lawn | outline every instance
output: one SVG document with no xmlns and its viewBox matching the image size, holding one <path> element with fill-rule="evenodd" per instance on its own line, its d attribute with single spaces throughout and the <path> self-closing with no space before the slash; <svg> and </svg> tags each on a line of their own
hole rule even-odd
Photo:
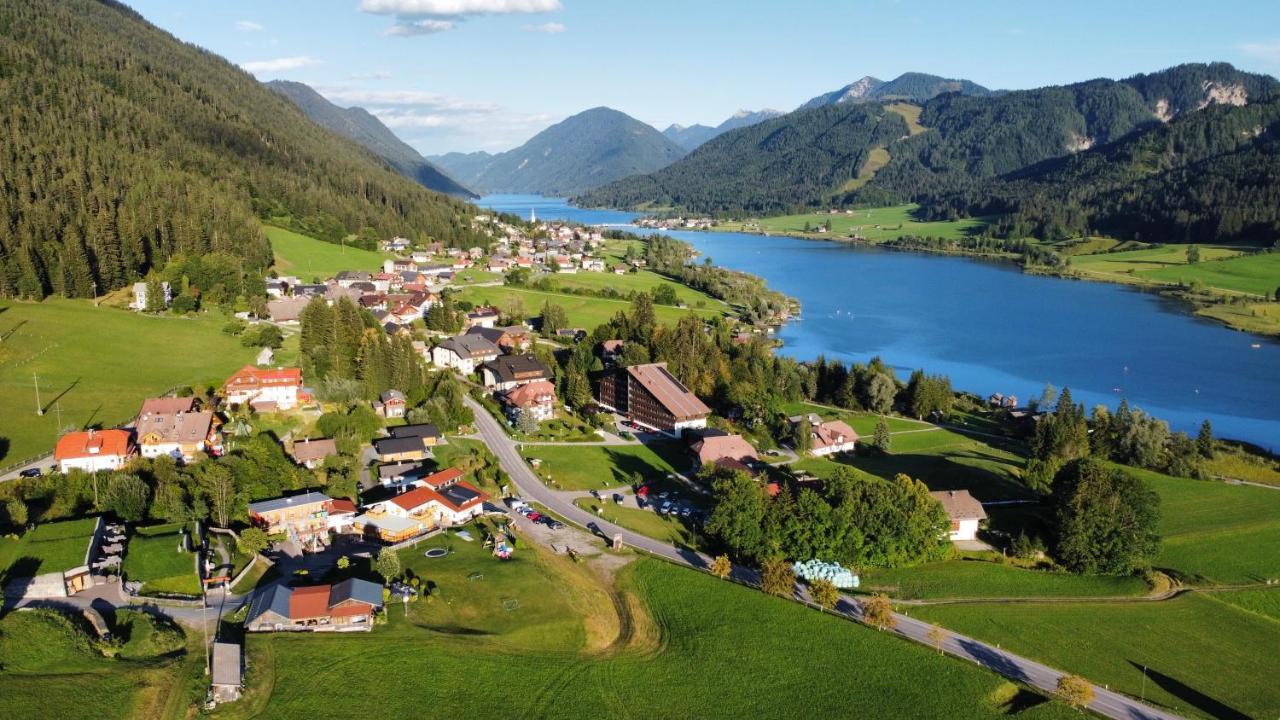
<svg viewBox="0 0 1280 720">
<path fill-rule="evenodd" d="M 819 238 L 849 238 L 853 233 L 871 242 L 885 242 L 903 236 L 928 236 L 957 239 L 978 234 L 987 223 L 981 218 L 968 218 L 954 221 L 922 222 L 915 218 L 916 205 L 901 205 L 881 208 L 855 210 L 852 214 L 838 214 L 816 213 L 778 216 L 738 222 L 722 222 L 714 229 L 720 231 L 756 231 Z M 804 232 L 806 222 L 812 229 L 829 221 L 833 227 L 830 233 Z"/>
<path fill-rule="evenodd" d="M 417 715 L 425 708 L 438 717 L 604 717 L 637 718 L 840 717 L 855 709 L 869 717 L 998 718 L 1006 712 L 1003 702 L 1018 691 L 1003 679 L 969 664 L 947 659 L 922 647 L 725 582 L 653 560 L 640 560 L 622 571 L 613 603 L 605 592 L 584 587 L 575 566 L 538 559 L 522 567 L 520 549 L 511 564 L 459 555 L 418 565 L 424 576 L 437 582 L 441 591 L 434 601 L 390 609 L 391 622 L 370 633 L 319 637 L 257 635 L 248 638 L 253 687 L 244 701 L 217 709 L 215 717 L 317 718 L 361 716 L 374 706 L 384 716 Z M 1026 719 L 1079 717 L 1058 704 L 1039 703 L 1020 714 Z M 619 606 L 624 612 L 610 636 L 593 637 L 589 623 L 606 623 L 601 614 Z M 566 613 L 585 602 L 596 610 L 585 625 Z"/>
<path fill-rule="evenodd" d="M 0 618 L 0 718 L 30 718 L 56 715 L 60 720 L 107 720 L 156 716 L 158 708 L 167 704 L 169 694 L 175 690 L 175 660 L 166 658 L 139 661 L 115 660 L 104 657 L 90 646 L 86 627 L 40 612 L 17 611 Z"/>
<path fill-rule="evenodd" d="M 549 301 L 564 308 L 571 326 L 592 329 L 611 320 L 618 312 L 630 310 L 630 301 L 547 292 L 502 286 L 488 287 L 465 287 L 458 296 L 477 305 L 487 304 L 509 311 L 514 303 L 518 303 L 522 313 L 528 316 L 537 316 L 545 303 Z M 697 310 L 683 309 L 667 306 L 655 306 L 656 319 L 662 324 L 673 325 L 681 318 L 693 311 L 707 318 L 722 315 L 720 311 L 707 309 Z"/>
<path fill-rule="evenodd" d="M 1013 598 L 1036 597 L 1104 597 L 1140 595 L 1147 591 L 1147 585 L 1140 578 L 1104 576 L 1082 576 L 1067 573 L 1025 569 L 995 562 L 957 559 L 906 568 L 872 569 L 862 574 L 862 590 L 886 592 L 895 598 L 908 599 L 933 598 Z"/>
<path fill-rule="evenodd" d="M 804 414 L 817 414 L 825 420 L 839 419 L 844 421 L 861 437 L 868 438 L 873 435 L 880 416 L 873 413 L 844 410 L 802 401 L 783 404 L 781 410 L 789 416 Z M 886 414 L 885 419 L 891 433 L 936 427 L 930 423 Z"/>
<path fill-rule="evenodd" d="M 927 432 L 892 435 L 891 454 L 860 454 L 835 461 L 826 459 L 807 459 L 794 466 L 820 477 L 825 477 L 842 464 L 882 478 L 892 478 L 900 472 L 922 481 L 932 490 L 969 490 L 981 501 L 1032 499 L 1036 497 L 1022 482 L 1021 475 L 1024 460 L 1016 454 L 943 430 Z"/>
<path fill-rule="evenodd" d="M 235 369 L 254 359 L 258 349 L 242 347 L 238 339 L 220 332 L 227 319 L 218 312 L 202 313 L 194 317 L 150 316 L 105 306 L 96 308 L 87 300 L 50 299 L 40 303 L 0 302 L 0 423 L 0 466 L 53 450 L 59 427 L 78 429 L 97 425 L 111 426 L 134 418 L 143 399 L 181 385 L 220 385 Z M 43 416 L 37 416 L 33 377 L 38 375 Z"/>
<path fill-rule="evenodd" d="M 84 565 L 89 543 L 97 521 L 95 517 L 42 524 L 21 536 L 17 541 L 0 540 L 0 577 L 28 577 L 51 572 L 61 572 Z"/>
<path fill-rule="evenodd" d="M 1185 273 L 1189 267 L 1186 262 L 1187 245 L 1153 245 L 1130 250 L 1073 255 L 1070 260 L 1070 267 L 1082 273 L 1096 275 L 1111 281 L 1130 283 L 1148 278 L 1162 282 L 1177 282 L 1177 272 Z M 1202 261 L 1206 264 L 1238 255 L 1240 250 L 1226 247 L 1198 246 Z M 1175 273 L 1172 280 L 1156 278 L 1152 273 Z"/>
<path fill-rule="evenodd" d="M 1157 473 L 1129 469 L 1154 487 L 1161 499 L 1161 516 L 1160 529 L 1163 539 L 1161 552 L 1154 565 L 1161 568 L 1169 568 L 1194 581 L 1214 583 L 1254 583 L 1280 577 L 1280 492 L 1271 489 L 1168 477 Z"/>
<path fill-rule="evenodd" d="M 1087 677 L 1133 697 L 1143 695 L 1143 666 L 1148 667 L 1145 699 L 1185 715 L 1216 717 L 1273 717 L 1280 704 L 1280 684 L 1275 683 L 1275 651 L 1280 645 L 1280 623 L 1194 593 L 1165 602 L 1099 603 L 1048 603 L 941 605 L 911 608 L 911 614 L 1000 645 L 1010 650 Z"/>
<path fill-rule="evenodd" d="M 535 472 L 541 478 L 551 477 L 555 487 L 567 490 L 590 490 L 631 484 L 633 474 L 638 473 L 648 482 L 664 482 L 668 473 L 688 470 L 691 461 L 678 441 L 648 444 L 571 446 L 524 446 L 522 452 L 525 459 L 536 458 L 542 462 Z"/>
<path fill-rule="evenodd" d="M 1280 622 L 1280 586 L 1273 586 L 1268 588 L 1247 590 L 1206 593 L 1206 597 L 1233 605 L 1246 611 L 1254 613 L 1271 619 Z"/>
<path fill-rule="evenodd" d="M 273 226 L 264 226 L 264 231 L 271 243 L 275 259 L 274 267 L 281 275 L 295 275 L 305 282 L 326 279 L 343 270 L 355 270 L 374 271 L 382 269 L 383 261 L 389 256 L 382 253 L 325 242 L 288 230 Z"/>
<path fill-rule="evenodd" d="M 201 584 L 195 570 L 195 554 L 188 552 L 179 552 L 177 548 L 180 542 L 180 523 L 136 529 L 127 544 L 123 571 L 128 581 L 143 582 L 140 595 L 181 595 L 200 596 Z"/>
</svg>

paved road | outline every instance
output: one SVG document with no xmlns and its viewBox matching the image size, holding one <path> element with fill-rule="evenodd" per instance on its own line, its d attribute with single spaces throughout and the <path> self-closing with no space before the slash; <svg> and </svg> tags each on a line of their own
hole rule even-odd
<svg viewBox="0 0 1280 720">
<path fill-rule="evenodd" d="M 39 470 L 43 473 L 49 467 L 55 463 L 54 455 L 50 454 L 29 463 L 15 468 L 11 471 L 0 476 L 0 482 L 8 481 L 17 479 L 22 471 L 31 468 Z"/>
<path fill-rule="evenodd" d="M 678 547 L 625 529 L 602 520 L 574 505 L 571 500 L 542 484 L 517 452 L 515 444 L 498 424 L 477 402 L 466 397 L 474 412 L 479 436 L 496 456 L 524 498 L 540 503 L 566 519 L 584 527 L 598 526 L 599 533 L 608 538 L 620 535 L 626 544 L 667 560 L 699 569 L 707 569 L 712 559 L 691 548 Z M 1040 663 L 1013 654 L 964 635 L 948 633 L 942 649 L 949 654 L 978 664 L 1011 679 L 1053 693 L 1063 673 Z M 1090 710 L 1117 720 L 1179 720 L 1179 716 L 1149 706 L 1096 685 Z M 906 638 L 933 647 L 928 637 L 933 625 L 896 613 L 897 624 L 893 631 Z M 861 605 L 855 598 L 843 596 L 835 611 L 852 619 L 861 619 Z M 747 569 L 736 569 L 734 579 L 752 585 L 756 584 L 755 573 Z M 796 599 L 807 601 L 807 594 L 803 586 L 796 589 Z"/>
</svg>

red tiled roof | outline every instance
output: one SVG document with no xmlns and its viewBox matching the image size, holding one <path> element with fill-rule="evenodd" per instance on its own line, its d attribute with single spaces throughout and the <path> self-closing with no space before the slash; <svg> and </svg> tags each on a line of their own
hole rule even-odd
<svg viewBox="0 0 1280 720">
<path fill-rule="evenodd" d="M 509 405 L 522 408 L 532 404 L 555 401 L 555 391 L 553 383 L 545 381 L 536 381 L 516 388 L 503 395 L 504 399 Z"/>
<path fill-rule="evenodd" d="M 62 436 L 57 442 L 55 450 L 55 458 L 59 461 L 70 459 L 111 455 L 126 456 L 132 452 L 132 442 L 130 433 L 125 430 L 110 429 L 98 431 L 74 432 Z"/>
<path fill-rule="evenodd" d="M 824 448 L 834 445 L 857 441 L 859 436 L 849 425 L 839 420 L 832 420 L 812 427 L 813 439 L 813 446 L 817 448 Z"/>
<path fill-rule="evenodd" d="M 268 386 L 302 386 L 302 371 L 298 368 L 292 368 L 260 369 L 252 365 L 245 365 L 228 379 L 225 384 L 226 390 L 234 390 L 254 388 Z"/>
<path fill-rule="evenodd" d="M 331 499 L 329 514 L 331 516 L 335 514 L 350 513 L 354 513 L 358 510 L 353 502 L 345 498 Z"/>
<path fill-rule="evenodd" d="M 289 615 L 291 619 L 298 619 L 329 616 L 329 600 L 331 587 L 327 585 L 294 588 L 290 594 Z"/>
<path fill-rule="evenodd" d="M 464 481 L 448 482 L 463 473 L 455 468 L 450 469 L 423 479 L 424 485 L 394 498 L 390 501 L 408 512 L 434 501 L 456 512 L 472 507 L 484 501 L 486 496 L 472 485 Z M 475 492 L 477 496 L 459 506 L 436 490 L 451 484 L 466 488 Z"/>
<path fill-rule="evenodd" d="M 430 487 L 437 488 L 452 483 L 465 475 L 460 469 L 452 467 L 425 477 L 422 481 Z"/>
<path fill-rule="evenodd" d="M 712 435 L 704 438 L 694 443 L 693 448 L 702 464 L 719 463 L 724 460 L 732 460 L 742 464 L 746 459 L 759 460 L 758 456 L 754 448 L 740 435 L 728 435 L 716 436 Z"/>
</svg>

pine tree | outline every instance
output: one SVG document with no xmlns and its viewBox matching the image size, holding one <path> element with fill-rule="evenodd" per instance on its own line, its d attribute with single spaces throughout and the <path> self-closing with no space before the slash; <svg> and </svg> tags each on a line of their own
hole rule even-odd
<svg viewBox="0 0 1280 720">
<path fill-rule="evenodd" d="M 1209 420 L 1205 419 L 1202 424 L 1199 431 L 1196 442 L 1196 451 L 1203 457 L 1210 460 L 1214 455 L 1214 437 L 1212 427 Z"/>
<path fill-rule="evenodd" d="M 886 454 L 891 451 L 891 436 L 885 415 L 881 415 L 876 426 L 872 445 L 880 452 Z"/>
</svg>

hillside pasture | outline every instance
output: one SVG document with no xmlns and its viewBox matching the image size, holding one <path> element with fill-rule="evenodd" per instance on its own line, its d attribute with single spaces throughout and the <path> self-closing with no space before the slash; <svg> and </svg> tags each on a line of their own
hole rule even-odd
<svg viewBox="0 0 1280 720">
<path fill-rule="evenodd" d="M 0 301 L 0 419 L 0 466 L 53 450 L 60 428 L 110 427 L 135 417 L 143 399 L 179 386 L 219 386 L 235 369 L 254 360 L 258 348 L 243 348 L 238 338 L 220 332 L 228 319 L 219 312 L 204 312 L 188 317 L 165 315 L 153 316 L 104 306 L 96 307 L 87 300 L 51 299 L 38 303 Z M 33 375 L 39 377 L 41 415 L 37 415 Z"/>
<path fill-rule="evenodd" d="M 835 214 L 815 213 L 769 217 L 739 222 L 722 222 L 714 229 L 720 231 L 755 231 L 815 238 L 847 238 L 854 234 L 869 242 L 878 243 L 896 239 L 902 236 L 929 236 L 957 239 L 978 234 L 988 223 L 982 218 L 969 218 L 952 221 L 924 222 L 915 217 L 919 207 L 911 204 L 878 208 L 852 210 Z M 804 232 L 806 222 L 812 229 L 830 221 L 832 228 L 830 233 Z"/>
<path fill-rule="evenodd" d="M 590 330 L 609 321 L 620 311 L 629 311 L 631 301 L 539 291 L 505 286 L 487 287 L 466 287 L 459 293 L 459 297 L 476 305 L 489 304 L 508 312 L 517 304 L 526 316 L 537 316 L 545 303 L 549 301 L 564 308 L 570 325 Z M 666 306 L 655 306 L 655 314 L 659 323 L 673 325 L 681 318 L 692 312 L 705 317 L 722 315 L 718 310 L 700 309 L 689 310 Z"/>
<path fill-rule="evenodd" d="M 306 283 L 317 279 L 324 280 L 343 270 L 379 271 L 388 255 L 378 252 L 326 242 L 282 228 L 268 225 L 263 228 L 271 244 L 275 260 L 274 269 L 282 275 L 295 275 Z"/>
<path fill-rule="evenodd" d="M 1173 264 L 1160 268 L 1139 270 L 1137 275 L 1170 284 L 1189 284 L 1197 281 L 1208 287 L 1266 297 L 1271 296 L 1280 288 L 1280 252 L 1226 256 L 1225 251 L 1215 248 L 1202 248 L 1201 253 L 1202 261 L 1194 264 Z"/>
</svg>

